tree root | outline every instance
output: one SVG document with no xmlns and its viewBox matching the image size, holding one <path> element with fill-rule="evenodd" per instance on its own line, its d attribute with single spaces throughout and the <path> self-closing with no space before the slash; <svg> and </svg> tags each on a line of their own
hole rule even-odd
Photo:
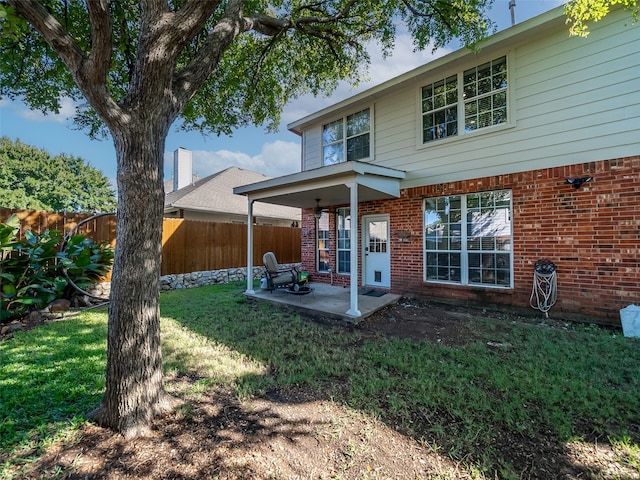
<svg viewBox="0 0 640 480">
<path fill-rule="evenodd" d="M 167 393 L 163 392 L 162 396 L 152 405 L 147 408 L 140 408 L 141 412 L 137 415 L 132 414 L 126 417 L 119 416 L 117 412 L 110 412 L 103 403 L 88 413 L 88 418 L 98 425 L 102 427 L 110 429 L 120 434 L 127 440 L 138 438 L 145 438 L 151 436 L 151 425 L 154 418 L 167 415 L 173 412 L 184 403 L 182 400 Z"/>
</svg>

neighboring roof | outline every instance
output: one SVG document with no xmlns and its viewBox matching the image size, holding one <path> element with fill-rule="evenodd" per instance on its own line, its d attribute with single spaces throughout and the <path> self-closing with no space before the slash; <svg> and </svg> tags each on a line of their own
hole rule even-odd
<svg viewBox="0 0 640 480">
<path fill-rule="evenodd" d="M 192 184 L 174 192 L 168 193 L 165 197 L 165 211 L 179 209 L 215 212 L 247 216 L 248 208 L 247 198 L 242 195 L 235 195 L 233 191 L 234 187 L 265 181 L 271 178 L 260 173 L 235 167 L 230 167 L 217 173 L 201 179 Z M 301 209 L 270 204 L 255 202 L 253 206 L 253 216 L 266 218 L 299 220 L 301 216 Z"/>
<path fill-rule="evenodd" d="M 173 192 L 174 181 L 173 177 L 169 179 L 164 181 L 164 185 L 165 193 L 166 194 Z M 195 174 L 192 174 L 192 183 L 194 183 L 201 179 L 202 178 Z"/>
<path fill-rule="evenodd" d="M 300 135 L 307 128 L 326 118 L 333 117 L 345 110 L 370 103 L 374 99 L 398 89 L 414 84 L 417 80 L 449 66 L 457 61 L 476 54 L 474 50 L 467 48 L 461 48 L 449 54 L 436 59 L 416 68 L 357 94 L 304 117 L 289 124 L 287 128 L 292 132 Z M 548 28 L 566 27 L 565 22 L 564 6 L 560 6 L 547 12 L 494 34 L 484 39 L 477 45 L 477 49 L 485 51 L 497 48 L 506 44 L 512 47 L 517 43 L 523 42 L 538 37 Z"/>
</svg>

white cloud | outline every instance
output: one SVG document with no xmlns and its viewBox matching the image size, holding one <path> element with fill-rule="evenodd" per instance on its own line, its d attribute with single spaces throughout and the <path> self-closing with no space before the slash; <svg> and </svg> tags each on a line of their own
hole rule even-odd
<svg viewBox="0 0 640 480">
<path fill-rule="evenodd" d="M 276 177 L 300 171 L 300 143 L 278 140 L 263 144 L 260 154 L 252 156 L 242 152 L 225 150 L 212 151 L 192 150 L 192 165 L 193 173 L 201 177 L 207 176 L 233 166 L 262 173 L 268 176 Z M 165 152 L 164 159 L 165 164 L 166 178 L 172 176 L 173 166 L 173 152 Z"/>
<path fill-rule="evenodd" d="M 263 172 L 270 176 L 279 176 L 299 172 L 301 169 L 301 147 L 299 142 L 292 142 L 277 140 L 273 142 L 264 144 L 260 155 L 264 166 Z"/>
<path fill-rule="evenodd" d="M 413 41 L 410 35 L 406 33 L 399 33 L 396 37 L 395 46 L 390 56 L 384 58 L 379 48 L 374 44 L 368 45 L 371 61 L 366 80 L 362 81 L 355 89 L 349 84 L 343 81 L 329 97 L 315 97 L 308 95 L 299 98 L 289 103 L 283 110 L 281 130 L 285 130 L 287 124 L 300 119 L 308 115 L 356 94 L 373 87 L 449 53 L 450 49 L 442 48 L 433 53 L 428 49 L 420 51 L 414 51 Z"/>
<path fill-rule="evenodd" d="M 52 113 L 46 114 L 38 110 L 24 109 L 18 111 L 18 115 L 30 121 L 43 122 L 67 123 L 68 121 L 72 119 L 75 114 L 76 106 L 74 101 L 68 97 L 62 97 L 60 100 L 60 106 L 59 113 L 55 114 Z"/>
</svg>

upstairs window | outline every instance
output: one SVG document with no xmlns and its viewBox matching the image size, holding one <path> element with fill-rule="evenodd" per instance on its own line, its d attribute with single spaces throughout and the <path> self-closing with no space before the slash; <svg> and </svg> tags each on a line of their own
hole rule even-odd
<svg viewBox="0 0 640 480">
<path fill-rule="evenodd" d="M 465 124 L 465 131 L 470 131 L 506 122 L 507 118 L 507 75 L 506 56 L 465 71 L 463 75 L 463 89 Z"/>
<path fill-rule="evenodd" d="M 454 136 L 490 126 L 507 122 L 507 60 L 504 56 L 425 86 L 422 89 L 422 117 L 423 143 Z"/>
<path fill-rule="evenodd" d="M 422 88 L 423 134 L 423 142 L 427 142 L 446 137 L 457 135 L 457 114 L 458 92 L 458 82 L 456 76 L 452 76 L 445 79 Z"/>
<path fill-rule="evenodd" d="M 323 165 L 326 166 L 344 162 L 345 161 L 355 161 L 370 157 L 370 110 L 366 109 L 330 123 L 323 126 Z"/>
</svg>

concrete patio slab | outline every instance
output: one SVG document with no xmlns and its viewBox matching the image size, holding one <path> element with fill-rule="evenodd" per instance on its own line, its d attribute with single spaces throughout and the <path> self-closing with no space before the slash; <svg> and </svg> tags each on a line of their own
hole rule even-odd
<svg viewBox="0 0 640 480">
<path fill-rule="evenodd" d="M 272 291 L 256 289 L 254 294 L 246 293 L 247 297 L 262 301 L 266 301 L 287 306 L 297 310 L 312 314 L 319 314 L 345 320 L 356 323 L 391 304 L 397 303 L 401 295 L 386 293 L 380 296 L 358 295 L 358 306 L 362 316 L 356 317 L 346 314 L 350 307 L 350 290 L 341 286 L 336 286 L 320 283 L 310 283 L 311 292 L 303 295 L 291 293 L 284 289 L 277 289 Z"/>
</svg>

